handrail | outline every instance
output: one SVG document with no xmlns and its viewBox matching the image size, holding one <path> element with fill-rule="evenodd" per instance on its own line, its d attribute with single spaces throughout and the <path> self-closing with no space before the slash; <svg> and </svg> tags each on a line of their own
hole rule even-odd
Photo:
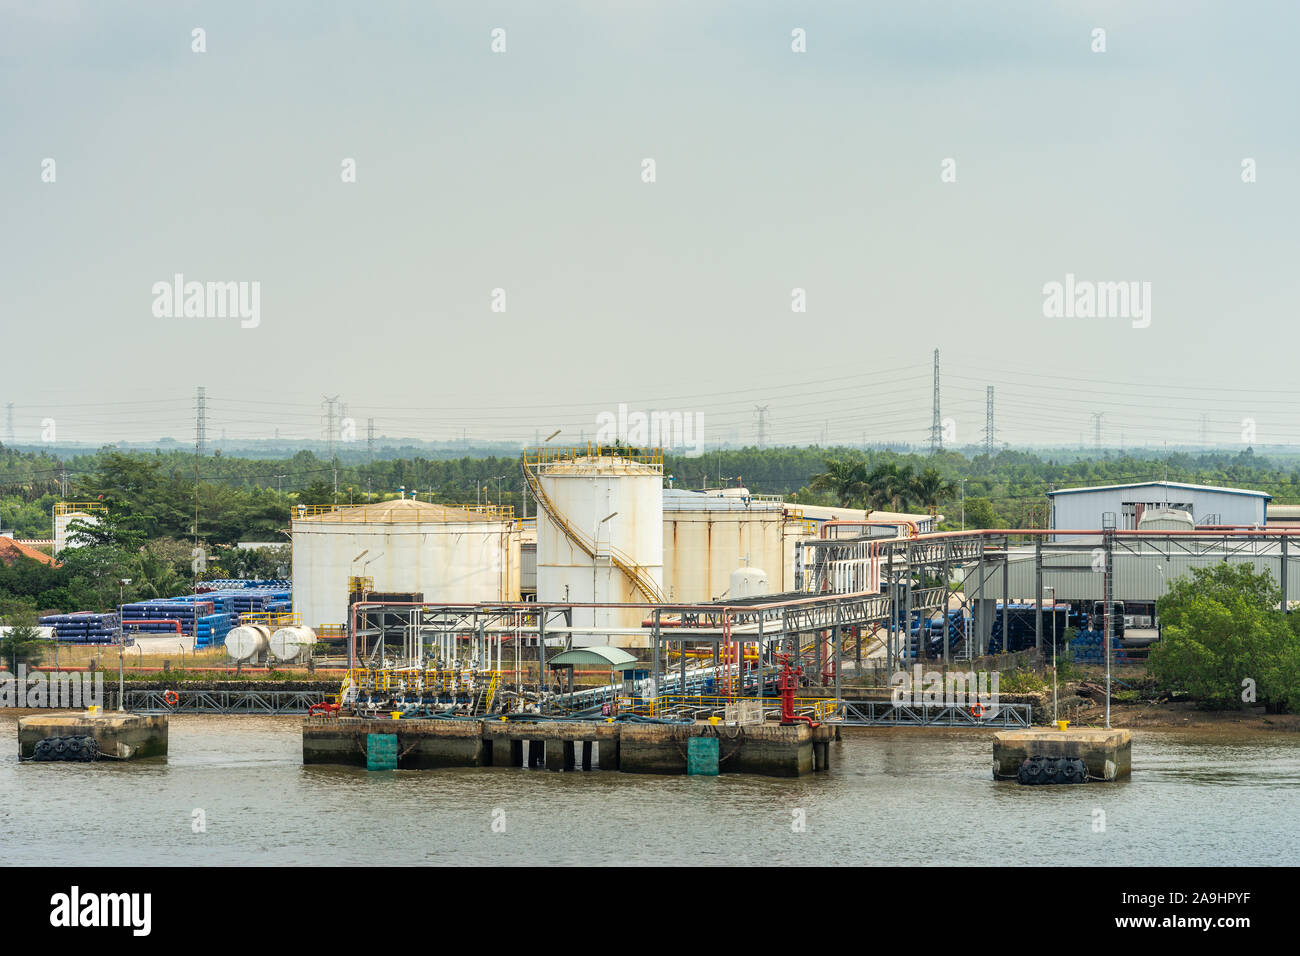
<svg viewBox="0 0 1300 956">
<path fill-rule="evenodd" d="M 298 519 L 335 513 L 360 511 L 363 517 L 368 517 L 371 509 L 384 509 L 401 499 L 392 499 L 384 501 L 368 502 L 353 504 L 332 504 L 318 505 L 296 504 L 291 509 L 291 518 Z M 437 506 L 450 510 L 466 512 L 477 515 L 482 515 L 489 520 L 515 521 L 513 505 L 500 506 L 492 504 L 464 504 L 436 502 Z"/>
<path fill-rule="evenodd" d="M 529 458 L 525 455 L 523 469 L 526 483 L 536 499 L 551 519 L 579 549 L 595 560 L 599 549 L 585 534 L 577 530 L 557 508 L 542 486 L 540 476 L 534 471 Z M 607 549 L 611 562 L 630 579 L 636 588 L 652 603 L 662 603 L 663 597 L 653 580 L 627 555 L 610 545 Z"/>
</svg>

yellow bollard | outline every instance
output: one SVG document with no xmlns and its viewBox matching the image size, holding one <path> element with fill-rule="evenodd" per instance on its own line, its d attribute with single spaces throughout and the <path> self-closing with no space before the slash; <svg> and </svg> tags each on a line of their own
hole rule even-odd
<svg viewBox="0 0 1300 956">
<path fill-rule="evenodd" d="M 717 726 L 720 722 L 720 718 L 717 716 L 710 716 L 709 719 L 709 724 Z"/>
<path fill-rule="evenodd" d="M 395 720 L 400 719 L 402 715 L 402 711 L 393 711 L 390 718 Z"/>
<path fill-rule="evenodd" d="M 1059 720 L 1055 723 L 1057 723 L 1058 730 L 1063 731 L 1067 729 L 1069 722 L 1068 720 Z"/>
<path fill-rule="evenodd" d="M 99 714 L 100 709 L 100 705 L 88 705 L 87 710 L 87 714 L 90 716 L 95 716 Z"/>
</svg>

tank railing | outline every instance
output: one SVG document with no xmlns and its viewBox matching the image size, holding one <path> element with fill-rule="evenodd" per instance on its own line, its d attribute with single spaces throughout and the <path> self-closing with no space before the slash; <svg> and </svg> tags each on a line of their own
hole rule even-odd
<svg viewBox="0 0 1300 956">
<path fill-rule="evenodd" d="M 353 513 L 359 512 L 363 518 L 370 518 L 373 512 L 375 519 L 390 520 L 392 516 L 388 509 L 392 502 L 399 499 L 391 499 L 387 501 L 355 504 L 295 505 L 291 510 L 291 518 L 304 518 L 346 511 Z M 489 520 L 515 521 L 514 505 L 501 506 L 492 504 L 464 504 L 436 502 L 437 506 L 456 511 L 464 511 L 474 515 L 480 515 Z M 413 515 L 409 520 L 413 521 L 430 520 L 421 515 Z"/>
<path fill-rule="evenodd" d="M 584 459 L 607 458 L 620 460 L 663 471 L 663 449 L 642 449 L 619 446 L 588 445 L 583 447 L 555 447 L 545 446 L 524 451 L 524 462 L 526 467 L 537 467 L 549 464 Z"/>
<path fill-rule="evenodd" d="M 90 501 L 66 501 L 55 503 L 53 512 L 55 517 L 79 514 L 107 513 L 108 509 L 104 502 Z"/>
<path fill-rule="evenodd" d="M 261 612 L 244 612 L 239 615 L 239 625 L 260 624 L 275 628 L 301 625 L 301 614 L 286 612 Z"/>
<path fill-rule="evenodd" d="M 664 598 L 644 567 L 637 564 L 627 555 L 611 546 L 599 549 L 593 540 L 575 527 L 556 507 L 542 486 L 539 476 L 528 463 L 526 458 L 523 470 L 526 482 L 530 490 L 549 516 L 575 545 L 595 561 L 598 553 L 602 555 L 608 554 L 610 561 L 629 578 L 639 591 L 652 603 L 662 603 Z"/>
</svg>

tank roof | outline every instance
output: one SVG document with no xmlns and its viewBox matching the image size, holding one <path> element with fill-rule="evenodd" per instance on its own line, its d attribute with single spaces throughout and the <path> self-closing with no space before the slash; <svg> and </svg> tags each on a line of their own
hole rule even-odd
<svg viewBox="0 0 1300 956">
<path fill-rule="evenodd" d="M 636 476 L 657 476 L 662 474 L 662 466 L 615 455 L 584 455 L 576 457 L 551 461 L 540 466 L 540 473 L 549 476 L 615 476 L 619 475 Z"/>
<path fill-rule="evenodd" d="M 760 500 L 750 497 L 723 496 L 715 490 L 706 492 L 677 489 L 663 489 L 663 511 L 668 512 L 700 511 L 742 513 L 759 511 L 781 513 L 785 507 L 780 500 Z"/>
<path fill-rule="evenodd" d="M 323 510 L 316 513 L 291 516 L 294 522 L 382 524 L 487 522 L 509 520 L 512 516 L 510 509 L 499 509 L 494 506 L 460 505 L 445 505 L 408 499 L 395 499 L 387 501 L 354 506 L 341 506 L 333 510 Z"/>
</svg>

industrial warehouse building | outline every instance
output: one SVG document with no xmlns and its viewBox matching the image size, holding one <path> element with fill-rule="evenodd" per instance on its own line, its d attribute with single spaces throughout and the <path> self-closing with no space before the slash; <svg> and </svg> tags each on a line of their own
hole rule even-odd
<svg viewBox="0 0 1300 956">
<path fill-rule="evenodd" d="M 1136 530 L 1147 510 L 1176 509 L 1190 514 L 1196 527 L 1223 525 L 1263 526 L 1265 522 L 1266 509 L 1271 497 L 1265 492 L 1163 481 L 1055 490 L 1048 494 L 1051 505 L 1051 528 L 1066 530 L 1092 530 L 1112 527 L 1121 530 Z"/>
<path fill-rule="evenodd" d="M 1278 538 L 1243 536 L 1233 528 L 1264 528 L 1270 496 L 1265 492 L 1170 482 L 1151 482 L 1057 491 L 1052 494 L 1052 528 L 1068 533 L 1054 535 L 1051 541 L 1014 548 L 981 565 L 966 565 L 964 591 L 987 599 L 1033 601 L 1040 595 L 1070 602 L 1090 602 L 1103 600 L 1105 581 L 1100 558 L 1105 542 L 1101 529 L 1150 531 L 1151 537 L 1112 536 L 1113 564 L 1112 596 L 1141 627 L 1154 623 L 1155 602 L 1168 592 L 1171 584 L 1196 569 L 1226 563 L 1251 565 L 1256 571 L 1268 571 L 1291 599 L 1300 594 L 1300 564 Z"/>
</svg>

